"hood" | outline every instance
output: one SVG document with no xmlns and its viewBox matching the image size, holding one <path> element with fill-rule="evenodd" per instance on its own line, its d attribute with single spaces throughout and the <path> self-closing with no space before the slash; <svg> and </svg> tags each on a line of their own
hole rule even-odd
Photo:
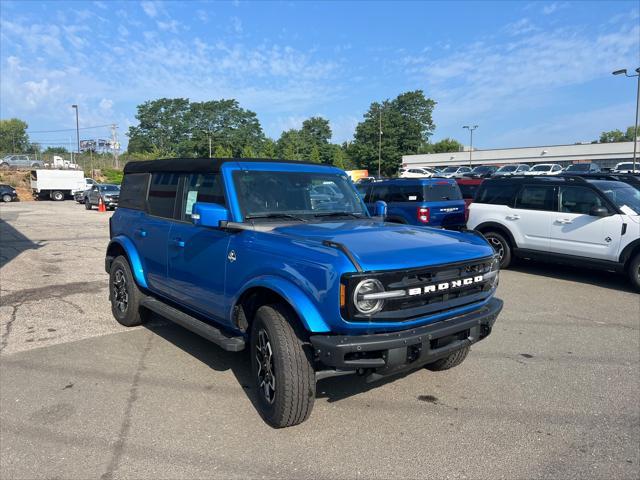
<svg viewBox="0 0 640 480">
<path fill-rule="evenodd" d="M 369 271 L 403 269 L 476 259 L 493 255 L 493 250 L 484 239 L 475 234 L 449 231 L 425 227 L 387 223 L 371 220 L 354 220 L 339 222 L 327 222 L 311 224 L 296 224 L 277 227 L 271 232 L 287 236 L 319 241 L 329 240 L 343 244 L 354 256 L 364 271 Z"/>
</svg>

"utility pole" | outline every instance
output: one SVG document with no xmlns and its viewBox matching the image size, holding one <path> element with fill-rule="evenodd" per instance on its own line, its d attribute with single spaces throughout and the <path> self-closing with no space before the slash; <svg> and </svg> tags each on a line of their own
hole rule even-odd
<svg viewBox="0 0 640 480">
<path fill-rule="evenodd" d="M 382 133 L 381 117 L 382 109 L 382 105 L 380 105 L 379 110 L 379 138 L 378 159 L 378 178 L 381 178 L 381 142 L 383 131 Z"/>
<path fill-rule="evenodd" d="M 119 168 L 119 161 L 118 157 L 119 149 L 119 145 L 117 137 L 117 127 L 116 123 L 111 125 L 112 141 L 112 147 L 114 159 L 115 169 Z"/>
<path fill-rule="evenodd" d="M 79 129 L 79 119 L 78 106 L 79 105 L 76 104 L 72 105 L 72 108 L 75 109 L 76 119 L 76 126 L 77 146 L 77 152 L 78 158 L 80 154 L 80 150 Z"/>
<path fill-rule="evenodd" d="M 633 77 L 637 77 L 637 85 L 636 108 L 634 130 L 634 137 L 633 160 L 633 172 L 636 172 L 637 155 L 638 133 L 639 110 L 640 106 L 640 67 L 635 69 L 636 75 L 629 75 L 626 69 L 617 70 L 613 72 L 612 71 L 613 75 L 618 75 L 623 74 L 627 77 L 631 78 Z"/>
<path fill-rule="evenodd" d="M 473 131 L 478 128 L 478 125 L 474 125 L 473 127 L 467 126 L 463 126 L 464 129 L 468 129 L 470 133 L 470 140 L 469 159 L 469 166 L 472 167 L 472 162 L 473 142 Z"/>
</svg>

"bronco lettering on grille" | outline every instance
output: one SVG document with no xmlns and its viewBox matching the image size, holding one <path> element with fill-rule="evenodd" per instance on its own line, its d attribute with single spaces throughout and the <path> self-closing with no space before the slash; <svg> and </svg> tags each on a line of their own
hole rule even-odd
<svg viewBox="0 0 640 480">
<path fill-rule="evenodd" d="M 467 287 L 483 281 L 485 276 L 481 275 L 478 275 L 473 277 L 469 277 L 448 282 L 443 282 L 422 287 L 408 289 L 408 295 L 413 296 L 438 292 Z"/>
</svg>

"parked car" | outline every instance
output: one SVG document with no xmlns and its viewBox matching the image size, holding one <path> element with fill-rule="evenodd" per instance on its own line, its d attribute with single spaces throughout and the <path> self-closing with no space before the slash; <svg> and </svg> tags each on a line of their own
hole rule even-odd
<svg viewBox="0 0 640 480">
<path fill-rule="evenodd" d="M 562 172 L 563 169 L 561 165 L 548 163 L 544 163 L 542 164 L 536 164 L 527 171 L 523 174 L 527 176 L 550 175 L 556 175 Z"/>
<path fill-rule="evenodd" d="M 110 240 L 105 257 L 112 312 L 118 322 L 128 327 L 143 323 L 151 310 L 232 352 L 250 348 L 251 386 L 256 391 L 256 406 L 267 423 L 278 428 L 302 423 L 310 415 L 316 394 L 316 379 L 351 373 L 362 375 L 370 381 L 424 366 L 436 370 L 449 369 L 463 362 L 472 344 L 489 336 L 503 303 L 494 297 L 498 282 L 498 260 L 487 242 L 474 232 L 452 232 L 383 223 L 384 203 L 377 204 L 378 218 L 371 218 L 344 171 L 331 166 L 293 162 L 184 158 L 126 163 L 119 208 L 110 219 Z M 343 196 L 340 209 L 316 211 L 309 198 L 313 185 L 332 183 Z"/>
<path fill-rule="evenodd" d="M 387 222 L 450 228 L 454 229 L 463 227 L 465 223 L 465 203 L 459 188 L 454 179 L 434 178 L 428 179 L 396 179 L 377 182 L 364 186 L 359 186 L 358 189 L 370 213 L 374 213 L 376 201 L 385 201 L 388 207 L 387 216 Z"/>
<path fill-rule="evenodd" d="M 617 164 L 611 171 L 611 173 L 640 173 L 640 162 L 636 162 L 634 171 L 634 162 L 622 162 Z"/>
<path fill-rule="evenodd" d="M 495 172 L 494 172 L 492 176 L 495 177 L 507 176 L 518 175 L 524 174 L 524 173 L 529 171 L 530 167 L 525 164 L 508 164 L 510 165 L 505 165 L 501 167 Z"/>
<path fill-rule="evenodd" d="M 470 172 L 464 173 L 462 176 L 466 178 L 488 178 L 492 176 L 496 172 L 498 168 L 497 166 L 488 166 L 480 165 L 482 166 L 477 166 L 473 168 Z"/>
<path fill-rule="evenodd" d="M 15 168 L 43 168 L 45 164 L 41 161 L 32 159 L 27 155 L 7 155 L 0 160 L 0 168 L 4 169 Z"/>
<path fill-rule="evenodd" d="M 5 184 L 0 184 L 0 198 L 3 202 L 8 203 L 14 201 L 18 199 L 17 193 L 15 189 L 9 185 Z"/>
<path fill-rule="evenodd" d="M 413 167 L 411 168 L 407 168 L 403 169 L 400 173 L 400 178 L 424 178 L 433 176 L 435 173 L 435 171 L 429 168 L 423 168 Z"/>
<path fill-rule="evenodd" d="M 626 272 L 633 286 L 640 291 L 640 191 L 628 184 L 619 181 L 584 178 L 577 176 L 554 176 L 550 177 L 524 177 L 495 179 L 487 180 L 482 184 L 470 209 L 468 227 L 478 230 L 494 247 L 500 258 L 502 268 L 508 267 L 513 256 L 537 259 L 542 259 L 582 266 L 590 266 L 620 272 Z"/>
<path fill-rule="evenodd" d="M 574 163 L 576 164 L 569 165 L 564 171 L 568 173 L 578 173 L 597 172 L 601 171 L 600 167 L 594 163 Z"/>
<path fill-rule="evenodd" d="M 441 171 L 439 176 L 446 178 L 451 178 L 461 176 L 466 173 L 469 173 L 473 170 L 469 167 L 461 166 L 451 166 L 447 167 Z"/>
<path fill-rule="evenodd" d="M 88 193 L 87 191 L 91 189 L 94 185 L 98 185 L 98 182 L 90 178 L 85 178 L 84 189 L 79 190 L 74 193 L 74 199 L 77 203 L 84 204 L 84 200 Z"/>
<path fill-rule="evenodd" d="M 117 208 L 120 194 L 120 188 L 118 185 L 110 184 L 98 184 L 93 186 L 85 192 L 84 199 L 84 205 L 87 210 L 91 210 L 94 205 L 98 206 L 101 198 L 107 209 L 112 210 Z"/>
</svg>

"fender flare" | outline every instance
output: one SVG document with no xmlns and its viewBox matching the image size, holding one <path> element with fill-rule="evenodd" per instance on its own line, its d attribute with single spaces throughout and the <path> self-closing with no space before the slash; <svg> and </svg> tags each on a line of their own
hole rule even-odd
<svg viewBox="0 0 640 480">
<path fill-rule="evenodd" d="M 482 233 L 481 230 L 489 228 L 505 234 L 509 238 L 507 238 L 510 242 L 513 248 L 518 248 L 517 244 L 512 234 L 509 229 L 500 223 L 488 221 L 480 224 L 476 226 L 473 230 Z"/>
<path fill-rule="evenodd" d="M 126 254 L 136 282 L 141 288 L 147 288 L 147 284 L 141 260 L 133 242 L 127 237 L 123 235 L 120 235 L 113 238 L 110 242 L 107 250 L 108 252 L 112 245 L 116 244 L 123 248 Z"/>
<path fill-rule="evenodd" d="M 265 275 L 254 278 L 244 285 L 233 299 L 231 305 L 234 307 L 245 292 L 250 289 L 256 287 L 261 287 L 271 290 L 281 296 L 294 310 L 308 332 L 315 333 L 330 332 L 331 330 L 314 304 L 307 294 L 297 286 L 285 278 L 273 275 Z"/>
<path fill-rule="evenodd" d="M 632 252 L 637 249 L 640 249 L 640 239 L 636 239 L 625 247 L 621 253 L 619 259 L 620 263 L 625 264 L 631 257 Z"/>
</svg>

